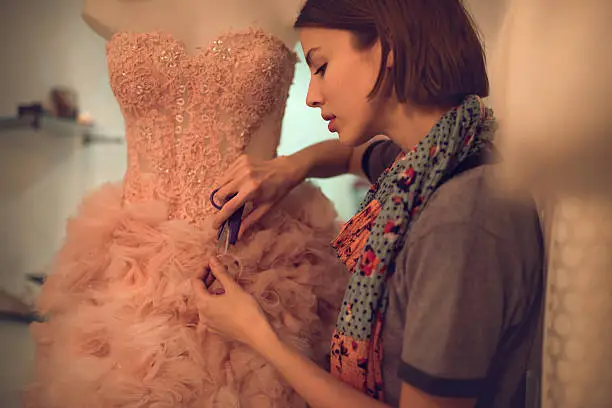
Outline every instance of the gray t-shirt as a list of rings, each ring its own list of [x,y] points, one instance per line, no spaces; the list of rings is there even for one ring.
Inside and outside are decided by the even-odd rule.
[[[543,293],[543,263],[544,254],[541,230],[535,205],[505,200],[491,188],[489,177],[493,164],[483,164],[460,172],[438,188],[410,230],[405,246],[396,259],[396,272],[388,281],[389,303],[383,331],[383,372],[387,403],[398,407],[402,381],[431,395],[446,397],[476,397],[478,408],[513,408],[525,406],[525,374],[531,350],[538,331]],[[371,146],[364,156],[363,169],[373,182],[392,164],[401,149],[391,142],[385,141]]]

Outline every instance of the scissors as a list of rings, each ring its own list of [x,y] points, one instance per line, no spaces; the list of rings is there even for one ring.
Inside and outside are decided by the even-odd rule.
[[[244,204],[242,206],[229,216],[229,217],[219,228],[217,237],[218,241],[218,247],[219,249],[223,248],[224,254],[226,254],[230,245],[235,245],[237,241],[242,219],[244,208]],[[210,201],[217,210],[221,210],[226,203],[236,196],[235,193],[230,195],[225,199],[224,203],[220,205],[215,202],[215,196],[219,191],[221,189],[216,189],[211,194]]]

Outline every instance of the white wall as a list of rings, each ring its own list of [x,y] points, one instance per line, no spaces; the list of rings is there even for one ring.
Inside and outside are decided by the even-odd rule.
[[[500,26],[502,22],[507,0],[464,0],[480,31],[484,38],[485,47],[489,60],[495,49],[495,44]]]
[[[24,291],[23,274],[39,271],[47,265],[61,242],[66,218],[74,211],[84,192],[103,180],[120,178],[124,168],[124,146],[97,146],[83,147],[76,138],[60,138],[47,132],[34,133],[20,129],[20,131],[0,131],[0,273],[0,285],[17,295]],[[103,41],[95,36],[80,19],[80,0],[3,0],[0,16],[0,52],[3,62],[0,66],[0,116],[15,116],[17,104],[43,100],[51,86],[64,85],[78,89],[82,108],[93,113],[99,125],[98,131],[111,134],[122,133],[122,119],[108,85]]]

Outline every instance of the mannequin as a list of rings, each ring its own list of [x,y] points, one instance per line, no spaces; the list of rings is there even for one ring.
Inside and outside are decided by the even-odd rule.
[[[122,184],[104,186],[85,199],[78,214],[69,222],[65,242],[42,289],[37,308],[47,319],[31,328],[38,348],[36,378],[26,394],[26,407],[39,408],[81,407],[288,408],[303,406],[303,401],[280,378],[274,369],[248,347],[226,341],[201,323],[190,280],[199,275],[211,256],[219,256],[234,278],[258,300],[281,339],[323,365],[348,276],[329,244],[337,233],[333,205],[309,182],[299,186],[224,254],[218,245],[216,232],[210,228],[210,216],[218,211],[211,201],[216,182],[243,153],[260,160],[274,157],[279,142],[282,119],[295,64],[293,20],[303,0],[259,0],[256,9],[250,0],[125,0],[87,0],[84,7],[83,17],[98,34],[107,39],[108,78],[126,122],[127,168]]]
[[[159,0],[84,0],[82,14],[84,21],[99,35],[108,41],[116,34],[123,32],[136,33],[147,33],[158,31],[169,33],[184,46],[190,55],[194,55],[222,33],[253,28],[259,28],[281,40],[289,49],[293,49],[298,40],[297,33],[293,28],[293,23],[305,0],[229,0],[225,1],[205,0],[183,0],[179,1]],[[245,152],[254,158],[269,159],[275,156],[279,140],[268,140],[280,136],[268,127],[274,125],[276,118],[267,118],[271,123],[265,124],[251,139]]]
[[[502,31],[492,83],[493,97],[500,121],[500,131],[509,184],[528,184],[543,197],[549,261],[544,330],[542,407],[547,408],[612,407],[612,319],[612,156],[612,120],[609,115],[612,81],[609,74],[612,63],[612,30],[609,25],[612,14],[612,3],[606,0],[589,0],[578,2],[567,0],[510,0]]]
[[[210,0],[189,0],[178,2],[162,0],[84,0],[82,14],[84,21],[97,33],[108,41],[118,31],[147,32],[158,30],[170,32],[187,47],[191,54],[209,42],[222,31],[237,30],[257,26],[281,39],[291,49],[297,41],[297,34],[293,28],[293,23],[305,0],[289,0],[285,1],[273,0],[231,0],[223,2],[217,2]]]

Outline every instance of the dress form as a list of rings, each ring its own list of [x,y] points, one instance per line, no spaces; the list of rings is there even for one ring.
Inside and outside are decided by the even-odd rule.
[[[84,0],[82,14],[84,21],[99,35],[108,41],[116,34],[123,32],[138,33],[163,32],[169,34],[183,45],[189,54],[195,55],[220,35],[229,31],[240,31],[252,28],[262,30],[280,40],[291,50],[297,42],[297,34],[293,28],[293,23],[305,0],[183,0],[179,1],[163,0]],[[256,159],[269,159],[275,156],[280,136],[279,132],[280,118],[271,117],[263,123],[260,129],[253,135],[244,152]]]
[[[612,3],[604,0],[589,0],[581,2],[541,0],[511,0],[498,47],[497,66],[492,77],[495,103],[500,120],[502,145],[511,181],[530,185],[543,195],[546,202],[544,221],[549,232],[548,240],[549,260],[544,332],[542,407],[547,408],[609,407],[612,403],[612,353],[610,346],[612,338],[612,220],[612,120],[607,113],[612,86],[609,71],[612,61],[612,51],[608,45],[612,38],[608,22],[612,17]]]

